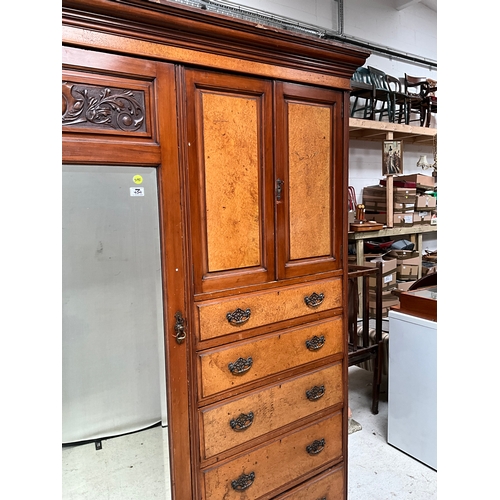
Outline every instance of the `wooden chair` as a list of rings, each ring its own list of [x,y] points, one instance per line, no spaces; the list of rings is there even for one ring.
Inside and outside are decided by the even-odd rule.
[[[395,122],[402,123],[408,124],[409,119],[408,106],[410,98],[404,91],[400,79],[388,74],[386,74],[387,83],[390,89],[393,114],[393,121]]]
[[[382,263],[377,263],[377,267],[371,267],[352,265],[348,265],[348,366],[352,366],[368,360],[373,360],[373,374],[372,405],[371,410],[373,414],[378,414],[378,409],[383,362],[382,317]],[[369,289],[369,278],[376,277],[375,325],[374,338],[370,338]],[[362,283],[362,296],[361,318],[362,326],[358,329],[358,315],[360,311],[358,281]]]
[[[374,94],[375,98],[374,109],[373,111],[375,116],[378,114],[380,122],[384,116],[387,116],[389,122],[394,122],[394,110],[392,104],[391,88],[390,88],[384,72],[368,65],[368,69],[374,86]],[[379,108],[376,106],[380,104]]]
[[[421,126],[429,127],[432,114],[437,112],[437,97],[433,94],[437,90],[437,86],[431,86],[427,78],[423,77],[414,77],[405,73],[405,92],[408,96],[408,102],[407,107],[408,119],[407,124],[411,121],[419,121]],[[418,114],[418,118],[412,120],[408,118],[411,112]]]
[[[365,119],[374,119],[375,92],[374,87],[369,70],[364,67],[359,67],[352,76],[351,81],[351,97],[354,97],[354,101],[351,103],[350,116],[353,117],[357,113],[362,112]]]

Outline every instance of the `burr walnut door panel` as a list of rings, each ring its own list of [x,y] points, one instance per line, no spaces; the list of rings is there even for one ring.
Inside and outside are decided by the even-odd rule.
[[[187,137],[192,235],[195,292],[199,293],[245,285],[265,283],[274,279],[273,207],[272,192],[272,86],[269,81],[209,72],[187,70],[185,74],[188,125]]]
[[[296,84],[277,82],[276,87],[276,173],[280,194],[277,204],[278,278],[286,278],[336,270],[341,268],[341,251],[343,200],[343,161],[342,157],[343,143],[342,92]]]

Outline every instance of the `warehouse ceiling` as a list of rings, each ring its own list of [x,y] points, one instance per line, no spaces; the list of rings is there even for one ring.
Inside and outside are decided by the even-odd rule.
[[[397,10],[401,10],[417,3],[421,3],[429,8],[434,11],[437,12],[437,0],[396,0],[396,8]]]

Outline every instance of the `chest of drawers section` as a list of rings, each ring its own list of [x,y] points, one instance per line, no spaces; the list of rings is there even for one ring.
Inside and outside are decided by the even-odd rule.
[[[204,499],[227,498],[248,499],[273,498],[334,467],[342,467],[344,453],[342,436],[344,399],[344,348],[341,279],[335,278],[207,301],[195,303],[197,342],[196,368],[198,393],[197,400],[200,470],[200,490]]]

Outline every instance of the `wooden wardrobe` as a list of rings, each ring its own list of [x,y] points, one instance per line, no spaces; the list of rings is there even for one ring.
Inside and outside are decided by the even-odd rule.
[[[62,152],[64,164],[156,166],[158,175],[161,231],[171,479],[174,500],[259,499],[341,500],[347,498],[347,180],[349,93],[351,74],[366,61],[367,53],[339,43],[268,27],[165,1],[63,0]]]

